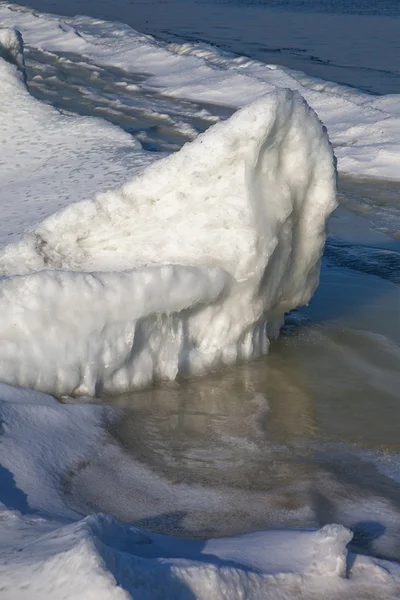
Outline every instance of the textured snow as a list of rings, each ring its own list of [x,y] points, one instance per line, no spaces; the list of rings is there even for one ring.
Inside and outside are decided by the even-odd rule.
[[[238,598],[249,590],[253,599],[262,598],[271,589],[270,594],[279,585],[287,598],[297,586],[329,590],[329,580],[340,580],[346,569],[346,545],[352,534],[342,526],[328,526],[318,532],[277,532],[255,534],[239,538],[203,541],[188,541],[148,534],[134,528],[120,525],[108,516],[96,515],[40,535],[21,548],[18,556],[10,561],[4,573],[0,573],[3,596],[4,600],[31,598],[47,599],[84,597],[93,599],[112,598],[194,598],[203,599]],[[379,573],[385,578],[385,572],[381,568]]]
[[[1,96],[0,117],[1,159],[0,163],[1,199],[0,246],[19,237],[27,229],[62,207],[119,184],[128,177],[128,172],[149,163],[154,157],[143,151],[140,144],[129,135],[101,119],[66,116],[31,97],[23,82],[23,67],[22,41],[19,34],[12,30],[2,29],[0,33],[0,68]]]
[[[82,517],[65,505],[64,476],[90,461],[100,448],[112,448],[103,428],[111,416],[108,410],[100,406],[52,405],[34,404],[32,399],[24,406],[10,396],[7,402],[0,402],[0,416],[4,427],[0,442],[0,454],[2,482],[0,512],[0,589],[3,600],[42,600],[60,598],[126,599],[151,600],[156,599],[220,600],[247,597],[257,600],[267,597],[273,600],[302,597],[331,599],[357,597],[393,598],[399,594],[399,565],[366,556],[348,556],[346,546],[353,534],[341,525],[328,525],[317,531],[307,530],[265,531],[232,538],[191,540],[151,533],[119,522],[106,515],[98,514]],[[123,451],[114,447],[113,454]]]
[[[400,121],[397,96],[374,96],[345,86],[316,79],[299,72],[273,65],[267,65],[241,56],[235,57],[204,44],[166,44],[139,33],[127,26],[79,16],[72,18],[56,17],[0,2],[0,16],[4,25],[17,26],[21,31],[27,44],[47,52],[70,52],[78,54],[97,64],[112,65],[127,71],[147,75],[137,84],[140,91],[152,90],[175,97],[207,102],[238,108],[279,86],[299,91],[326,126],[337,156],[340,173],[399,180],[400,132]]]

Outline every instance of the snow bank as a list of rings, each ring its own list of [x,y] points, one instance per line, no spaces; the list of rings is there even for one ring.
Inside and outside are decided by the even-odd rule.
[[[0,489],[0,589],[3,600],[52,600],[59,598],[74,600],[79,596],[95,600],[111,599],[162,600],[235,600],[241,598],[281,600],[302,597],[331,600],[353,597],[394,598],[399,594],[400,567],[395,563],[359,556],[348,557],[346,547],[352,536],[350,531],[339,525],[327,525],[318,531],[306,530],[267,531],[220,539],[183,539],[151,533],[119,522],[107,515],[97,514],[83,517],[65,506],[65,475],[88,465],[101,448],[112,445],[103,428],[108,409],[99,406],[51,405],[16,404],[12,402],[0,402],[0,413],[3,429],[0,445],[2,485]],[[113,451],[123,453],[118,446]]]
[[[299,95],[288,90],[271,93],[218,124],[177,153],[152,164],[123,187],[70,206],[48,218],[18,242],[5,247],[0,257],[0,270],[4,276],[0,281],[0,379],[5,382],[59,395],[95,395],[103,392],[116,393],[149,383],[156,378],[173,378],[182,373],[195,373],[267,352],[268,338],[276,336],[286,311],[308,302],[317,285],[327,217],[335,206],[335,171],[332,151],[326,132],[316,116]]]
[[[108,516],[96,515],[55,529],[23,545],[15,558],[11,557],[6,569],[0,569],[3,600],[39,598],[43,600],[58,598],[73,599],[80,597],[97,599],[186,599],[212,600],[241,598],[250,592],[252,599],[283,597],[276,595],[277,584],[289,598],[296,587],[327,591],[346,573],[346,545],[352,534],[342,526],[329,526],[317,532],[275,532],[255,534],[238,538],[204,541],[186,540],[145,533],[133,527],[121,525]]]
[[[299,91],[326,126],[338,159],[339,172],[361,177],[366,176],[399,180],[400,134],[400,117],[398,113],[398,100],[391,95],[379,97],[337,84],[316,79],[299,72],[273,65],[269,65],[241,56],[235,56],[205,44],[168,44],[139,33],[127,26],[82,16],[71,18],[42,14],[20,7],[0,4],[0,16],[4,24],[19,27],[28,45],[54,54],[68,52],[76,53],[93,65],[112,65],[131,73],[148,74],[137,84],[138,90],[221,105],[238,108],[271,91],[277,86]]]

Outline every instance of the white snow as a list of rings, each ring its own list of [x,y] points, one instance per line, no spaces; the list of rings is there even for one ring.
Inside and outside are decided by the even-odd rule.
[[[266,532],[236,538],[205,541],[190,541],[146,533],[133,527],[123,526],[106,516],[95,515],[67,525],[55,527],[51,532],[36,518],[29,517],[31,530],[36,526],[37,537],[21,543],[16,554],[7,556],[7,567],[0,567],[3,600],[43,600],[61,598],[67,600],[79,597],[96,600],[126,599],[151,600],[158,598],[166,600],[186,599],[213,600],[238,599],[246,596],[253,600],[272,599],[295,599],[304,594],[310,599],[325,598],[371,597],[394,598],[399,590],[399,567],[395,564],[359,556],[352,567],[352,579],[345,579],[346,563],[346,545],[352,534],[342,526],[327,526],[317,532],[297,531]],[[14,526],[25,527],[27,519],[13,514]]]
[[[88,463],[100,449],[111,445],[101,424],[107,417],[107,410],[97,406],[37,406],[0,402],[0,414],[3,425],[3,434],[0,440],[0,457],[2,465],[2,496],[8,502],[0,510],[0,589],[3,600],[44,600],[85,598],[99,600],[134,598],[140,600],[165,599],[233,600],[246,597],[256,600],[267,597],[273,600],[302,597],[331,599],[355,597],[394,598],[400,591],[399,565],[364,556],[347,556],[346,546],[353,534],[341,525],[328,525],[318,531],[305,530],[266,531],[233,538],[190,540],[150,533],[118,522],[106,515],[96,514],[83,518],[64,505],[63,481],[68,472]],[[114,452],[122,453],[116,446]]]
[[[0,378],[4,382],[59,395],[95,395],[104,391],[114,393],[140,386],[160,378],[174,379],[180,373],[195,373],[267,352],[269,338],[276,336],[286,311],[308,302],[317,285],[327,217],[336,206],[334,157],[324,127],[298,93],[287,91],[274,91],[234,114],[228,121],[217,124],[178,153],[155,162],[122,187],[74,204],[50,216],[18,242],[5,247],[0,257],[0,272],[7,276],[0,280]],[[68,139],[58,137],[54,148],[54,119],[59,127],[60,119],[70,131],[75,124],[98,131],[96,120],[61,117],[54,109],[45,108],[47,116],[18,81],[21,104],[29,103],[29,120],[39,122],[42,146],[58,158],[74,194],[84,173],[79,171],[77,187],[70,177],[78,165],[71,165]],[[20,106],[14,95],[15,112],[9,106],[8,122],[20,124],[11,138],[15,148],[33,133],[19,121]],[[37,198],[35,180],[31,176],[18,180],[18,192],[22,201],[27,186]],[[22,212],[7,172],[2,176],[18,215]],[[82,152],[85,148],[78,128],[69,139]],[[132,152],[142,166],[148,158],[133,145]],[[3,68],[16,87],[17,79],[9,64]],[[114,143],[115,128],[109,126],[108,143]],[[38,189],[49,180],[49,173],[44,170]],[[87,152],[85,158],[88,168],[96,161]],[[53,184],[47,188],[47,197],[55,195]],[[52,179],[59,180],[53,170]]]
[[[334,146],[340,172],[353,175],[393,179],[399,180],[400,124],[398,96],[374,96],[343,86],[309,77],[304,74],[274,65],[268,65],[243,57],[235,57],[204,44],[166,44],[135,31],[127,26],[84,17],[65,18],[43,14],[0,2],[0,18],[5,26],[17,26],[23,34],[25,42],[31,47],[41,49],[47,53],[68,52],[78,53],[96,64],[113,65],[130,72],[148,75],[138,84],[138,89],[145,91],[151,90],[175,97],[207,102],[238,108],[272,90],[277,86],[298,90],[328,128],[330,138]]]
[[[59,208],[116,185],[127,179],[129,171],[134,171],[150,162],[155,157],[142,151],[141,145],[129,135],[101,119],[65,116],[52,108],[35,100],[27,91],[23,81],[22,40],[15,30],[0,30],[0,77],[1,87],[0,128],[1,160],[0,164],[1,198],[0,246],[20,237],[22,233]]]

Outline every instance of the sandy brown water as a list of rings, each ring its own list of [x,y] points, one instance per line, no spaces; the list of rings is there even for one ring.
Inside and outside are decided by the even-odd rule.
[[[145,390],[102,400],[116,410],[105,442],[116,446],[115,462],[105,461],[100,453],[71,474],[67,488],[68,503],[83,512],[98,510],[112,513],[123,520],[158,531],[194,536],[227,535],[261,528],[318,526],[330,522],[341,522],[356,531],[355,544],[364,551],[400,558],[400,439],[397,426],[400,421],[400,267],[399,241],[375,228],[369,214],[360,216],[341,207],[332,217],[319,288],[309,306],[290,313],[278,340],[272,342],[268,357],[189,380],[162,383]]]

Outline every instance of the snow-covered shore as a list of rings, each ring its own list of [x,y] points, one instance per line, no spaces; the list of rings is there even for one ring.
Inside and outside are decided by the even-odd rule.
[[[376,96],[345,86],[307,76],[303,73],[275,65],[269,65],[241,56],[235,56],[208,45],[197,43],[164,43],[122,24],[103,21],[84,16],[69,18],[44,14],[0,1],[0,18],[3,26],[16,26],[21,32],[27,45],[33,49],[38,49],[51,57],[65,54],[67,61],[69,56],[80,56],[82,61],[87,61],[92,69],[94,65],[109,65],[140,76],[136,86],[138,91],[160,93],[167,97],[186,99],[236,108],[241,107],[273,90],[277,86],[299,91],[327,128],[338,160],[339,172],[354,176],[399,180],[400,130],[399,95]],[[152,115],[152,106],[149,102],[147,114]]]
[[[194,373],[268,351],[268,336],[276,336],[285,311],[308,301],[317,286],[327,218],[336,205],[334,159],[328,136],[314,112],[296,92],[272,90],[173,155],[155,162],[156,155],[146,152],[125,133],[99,119],[68,117],[32,99],[24,85],[19,36],[8,31],[0,36],[6,60],[0,59],[0,81],[4,92],[0,115],[4,162],[1,173],[3,211],[0,292],[0,380],[63,396],[122,391],[182,372]],[[296,599],[394,598],[400,594],[400,568],[396,563],[348,553],[351,531],[334,523],[319,530],[267,531],[234,538],[191,540],[154,534],[98,513],[84,517],[65,503],[65,474],[79,469],[101,450],[111,462],[124,451],[109,439],[106,428],[115,415],[111,409],[94,405],[62,405],[50,395],[0,384],[0,490],[0,590],[3,600],[103,599],[176,600]],[[17,19],[36,19],[46,30],[47,18],[2,7]],[[48,22],[58,28],[59,42],[66,36],[81,37],[51,17]],[[146,482],[152,477],[143,466]]]
[[[266,531],[232,538],[190,540],[150,533],[118,522],[106,515],[96,514],[83,518],[65,505],[62,484],[65,473],[88,462],[102,448],[113,461],[122,451],[107,439],[103,427],[112,414],[109,409],[97,406],[60,405],[48,396],[4,387],[0,388],[0,397],[8,399],[0,402],[0,414],[4,432],[0,443],[2,496],[6,504],[0,505],[0,587],[3,600],[46,600],[83,598],[101,600],[136,598],[141,600],[168,599],[226,600],[246,597],[256,600],[264,599],[327,598],[394,598],[400,593],[400,567],[395,563],[365,556],[348,554],[346,546],[353,535],[341,525],[328,525],[318,531],[306,530]],[[154,477],[150,470],[146,477]]]

